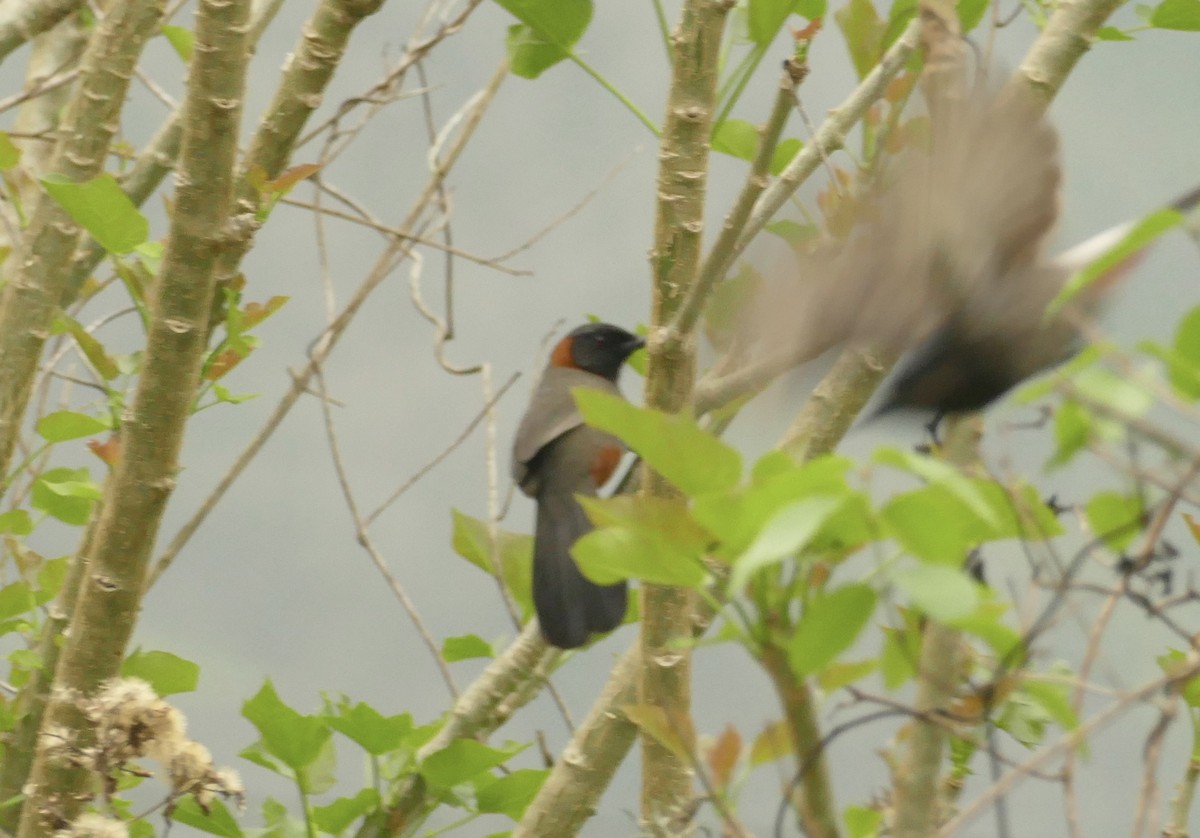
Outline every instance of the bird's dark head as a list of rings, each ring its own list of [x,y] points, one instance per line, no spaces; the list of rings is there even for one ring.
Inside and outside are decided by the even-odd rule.
[[[576,328],[560,340],[551,354],[551,366],[574,368],[598,375],[615,382],[625,360],[635,351],[644,345],[644,340],[616,326],[603,323],[590,323]]]

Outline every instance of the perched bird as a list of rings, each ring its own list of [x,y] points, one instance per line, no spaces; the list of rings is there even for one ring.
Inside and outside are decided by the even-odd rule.
[[[594,495],[613,475],[626,448],[618,438],[584,424],[571,394],[572,388],[589,387],[620,396],[616,383],[624,361],[644,343],[642,339],[614,325],[591,323],[576,328],[557,343],[516,434],[513,451],[512,476],[523,492],[537,501],[532,582],[534,604],[544,638],[554,646],[566,649],[582,646],[593,633],[612,631],[623,621],[627,604],[627,584],[599,585],[584,577],[569,552],[576,540],[592,528],[575,495]]]
[[[867,344],[898,354],[907,352],[886,384],[879,413],[906,407],[931,409],[940,415],[982,409],[1024,379],[1071,357],[1082,343],[1078,327],[1137,260],[1133,255],[1082,290],[1062,311],[1047,320],[1046,309],[1073,273],[1121,239],[1133,224],[1112,229],[1054,259],[1044,255],[1045,242],[1058,217],[1061,176],[1057,135],[1026,87],[1012,84],[1001,91],[976,90],[963,97],[930,103],[930,148],[906,153],[884,172],[877,187],[862,198],[858,225],[846,241],[825,244],[800,258],[799,281],[771,292],[766,341],[794,349],[797,357],[813,357],[838,342]],[[1200,202],[1200,189],[1181,198],[1171,206],[1184,213]]]

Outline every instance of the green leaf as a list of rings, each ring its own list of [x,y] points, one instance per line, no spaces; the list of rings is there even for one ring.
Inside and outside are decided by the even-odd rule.
[[[656,532],[652,529],[617,525],[594,530],[578,540],[571,551],[584,575],[600,584],[612,584],[627,578],[636,578],[656,584],[695,588],[703,584],[709,575],[700,560],[700,553],[686,549],[686,545],[672,539],[669,534]]]
[[[49,174],[40,179],[48,194],[105,249],[113,253],[127,253],[146,241],[149,229],[148,222],[109,173],[104,173],[82,183],[77,183],[61,175]]]
[[[850,584],[813,598],[807,605],[787,646],[790,664],[797,675],[803,677],[824,669],[840,654],[852,645],[873,614],[876,602],[875,592],[870,586],[863,584]]]
[[[876,838],[882,822],[882,814],[878,810],[855,805],[851,805],[844,810],[843,817],[847,831],[847,838]]]
[[[620,437],[656,471],[689,496],[730,490],[737,482],[741,472],[741,458],[737,451],[700,428],[692,418],[681,414],[667,414],[656,410],[634,406],[620,397],[589,388],[573,388],[572,393],[586,423]]]
[[[1022,691],[1029,696],[1065,731],[1073,731],[1079,726],[1079,720],[1071,704],[1070,690],[1067,684],[1033,680],[1025,680],[1022,685]]]
[[[1092,532],[1106,543],[1109,548],[1118,553],[1125,549],[1141,531],[1144,512],[1140,498],[1135,495],[1126,495],[1113,491],[1103,491],[1092,496],[1086,506],[1086,515]]]
[[[36,431],[49,442],[60,442],[90,436],[110,429],[110,424],[98,418],[84,414],[66,410],[61,410],[43,416],[36,424]]]
[[[479,790],[477,797],[477,804],[480,812],[497,813],[505,814],[514,820],[519,820],[545,781],[550,771],[535,769],[519,769],[506,776],[498,779]]]
[[[179,799],[172,814],[172,820],[210,834],[230,838],[243,838],[244,833],[226,807],[220,800],[213,800],[209,805],[209,814],[204,813],[190,794]]]
[[[961,28],[963,34],[969,33],[978,25],[989,6],[988,0],[958,0],[957,11]]]
[[[512,72],[519,76],[531,79],[536,78],[545,70],[569,56],[571,50],[586,30],[591,20],[593,8],[591,0],[496,0],[499,4],[519,20],[522,24],[509,27],[506,41]]]
[[[1172,348],[1174,352],[1167,358],[1169,379],[1176,391],[1190,400],[1200,399],[1200,307],[1193,307],[1179,322]]]
[[[191,31],[183,27],[172,25],[162,25],[160,29],[162,33],[182,60],[186,63],[190,63],[194,52],[194,36]]]
[[[885,26],[878,16],[871,0],[848,0],[845,6],[834,13],[834,17],[843,35],[853,64],[860,79],[864,77],[877,63],[881,54]]]
[[[148,682],[160,697],[194,691],[197,687],[200,669],[196,663],[164,651],[143,651],[139,648],[127,657],[121,665],[121,675],[127,677],[136,677]]]
[[[336,783],[336,747],[331,735],[325,739],[318,752],[316,758],[297,771],[297,781],[308,794],[322,794],[333,788]]]
[[[969,550],[988,537],[992,530],[958,498],[940,486],[928,486],[893,496],[879,513],[890,534],[911,554],[925,561],[941,564],[960,566]]]
[[[1081,398],[1107,406],[1119,414],[1136,417],[1145,414],[1153,405],[1154,399],[1147,389],[1128,377],[1119,375],[1108,369],[1094,364],[1082,370],[1073,377],[1073,385]]]
[[[827,0],[797,0],[795,8],[795,13],[809,20],[813,20],[825,17],[827,6]]]
[[[1136,39],[1126,32],[1115,27],[1111,26],[1104,26],[1097,29],[1096,36],[1097,40],[1114,41],[1132,41]]]
[[[796,0],[749,0],[748,13],[748,28],[751,39],[762,48],[768,46],[782,27],[786,19],[796,8]]]
[[[1048,464],[1059,467],[1069,462],[1076,454],[1085,449],[1092,437],[1093,424],[1091,414],[1077,402],[1065,401],[1054,413],[1054,436],[1058,447]]]
[[[43,473],[34,484],[31,496],[31,506],[47,513],[65,523],[78,526],[86,523],[94,503],[93,498],[100,496],[100,488],[91,482],[88,469],[55,468]]]
[[[817,675],[817,681],[821,689],[827,692],[832,692],[869,675],[879,669],[880,663],[875,658],[866,660],[845,662],[836,661],[824,667]]]
[[[452,742],[445,748],[431,754],[421,763],[420,773],[431,786],[440,789],[449,789],[487,772],[506,761],[523,748],[495,749],[471,739],[459,739]]]
[[[79,323],[67,315],[60,312],[51,329],[57,333],[69,332],[75,340],[80,350],[101,376],[107,381],[111,380],[121,373],[117,364],[107,353],[103,345]]]
[[[12,141],[8,133],[0,131],[0,171],[11,169],[18,165],[21,157],[21,151]]]
[[[469,634],[461,636],[447,638],[443,641],[442,656],[446,662],[451,662],[468,659],[481,658],[490,658],[494,656],[495,652],[491,645],[476,635]]]
[[[820,529],[845,500],[839,497],[810,497],[791,504],[778,511],[763,527],[746,551],[734,561],[729,581],[730,591],[741,591],[755,573],[790,556],[807,546]]]
[[[979,594],[976,584],[968,578],[962,570],[939,565],[921,565],[915,568],[894,574],[894,581],[908,596],[914,605],[932,618],[941,622],[950,622],[968,615],[975,611],[979,603]]]
[[[331,732],[324,718],[302,715],[282,702],[269,679],[254,697],[243,704],[242,715],[258,729],[265,749],[297,773],[314,762],[321,754],[323,747],[330,739]]]
[[[379,807],[381,797],[375,788],[363,788],[352,798],[340,797],[328,805],[313,807],[313,819],[319,829],[324,832],[336,835],[347,829],[355,820]]]
[[[1173,208],[1164,208],[1152,212],[1138,220],[1119,240],[1086,266],[1072,275],[1063,288],[1047,308],[1046,318],[1054,317],[1072,299],[1080,292],[1112,270],[1120,268],[1122,264],[1133,257],[1162,235],[1180,224],[1184,216]],[[1200,10],[1200,0],[1166,0],[1159,10],[1170,3],[1186,3]],[[1196,21],[1200,25],[1200,16]]]
[[[45,561],[37,573],[38,593],[36,597],[39,605],[52,599],[60,592],[64,583],[71,558],[65,556]]]
[[[488,526],[485,522],[467,515],[452,507],[452,546],[455,552],[489,574],[494,574],[491,558],[491,547]]]
[[[360,702],[352,706],[344,698],[326,716],[326,721],[335,730],[351,739],[372,755],[377,756],[398,749],[413,730],[413,720],[410,714],[406,713],[385,717],[370,705]]]
[[[904,628],[884,627],[884,643],[880,661],[880,667],[885,686],[890,690],[896,689],[915,675],[915,666],[920,657],[922,632],[920,626],[919,614],[911,609],[903,608],[901,611],[905,624]]]
[[[1150,20],[1152,25],[1160,28],[1185,31],[1200,31],[1200,0],[1165,0],[1155,8]]]
[[[795,138],[784,138],[776,145],[769,168],[771,174],[778,176],[801,150],[803,146],[803,142]]]
[[[0,620],[6,620],[31,611],[37,604],[29,584],[23,580],[8,585],[0,589]]]
[[[1187,654],[1178,649],[1169,649],[1167,653],[1157,657],[1156,661],[1166,675],[1178,676],[1190,669],[1190,665]],[[1175,685],[1175,689],[1189,707],[1200,707],[1200,675],[1192,675],[1181,683]]]
[[[832,455],[817,458],[801,466],[783,455],[779,457],[764,457],[756,467],[751,484],[730,494],[708,495],[696,499],[691,510],[693,518],[720,540],[719,554],[728,560],[742,554],[759,535],[766,523],[783,507],[811,497],[843,497],[847,508],[854,505],[854,495],[846,484],[845,474],[852,464],[846,458]],[[840,516],[836,513],[830,518],[830,524]]]
[[[894,466],[908,471],[932,484],[940,485],[952,493],[985,522],[992,526],[999,526],[994,508],[976,484],[953,465],[926,455],[892,448],[881,448],[874,453],[873,461]]]
[[[27,511],[20,509],[16,509],[0,513],[0,533],[11,533],[19,536],[29,534],[33,529],[32,521]]]
[[[1011,658],[1021,647],[1024,641],[1021,633],[1000,621],[1007,609],[1004,604],[995,602],[982,602],[974,613],[950,620],[949,624],[962,631],[980,638],[990,647],[997,658],[1011,666],[1018,663]]]
[[[756,155],[760,141],[760,135],[755,126],[745,120],[737,119],[726,119],[717,126],[711,141],[712,150],[747,161],[752,161]]]
[[[496,550],[501,564],[500,573],[506,587],[526,617],[532,614],[533,608],[531,596],[532,536],[498,529]],[[454,551],[490,575],[494,575],[491,544],[487,522],[467,515],[456,509],[452,509],[452,544]]]

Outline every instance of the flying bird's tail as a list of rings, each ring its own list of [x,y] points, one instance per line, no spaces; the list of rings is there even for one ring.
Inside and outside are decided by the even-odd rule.
[[[540,493],[538,497],[533,563],[533,599],[543,635],[550,644],[567,650],[584,645],[591,634],[611,631],[623,622],[627,604],[627,586],[624,581],[611,585],[600,585],[583,576],[569,551],[577,539],[591,530],[592,526],[573,494],[552,488]]]

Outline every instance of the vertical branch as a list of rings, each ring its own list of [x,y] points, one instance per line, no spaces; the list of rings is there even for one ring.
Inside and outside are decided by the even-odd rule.
[[[730,3],[720,0],[689,0],[684,6],[680,23],[672,38],[673,74],[661,139],[654,248],[651,254],[654,287],[648,375],[645,394],[647,406],[670,412],[689,410],[695,371],[694,342],[663,327],[670,322],[696,280],[700,262],[709,146],[721,36]],[[653,585],[642,585],[641,670],[640,702],[662,709],[668,721],[681,730],[690,730],[690,654],[676,647],[675,641],[692,636],[692,599],[690,591]],[[690,806],[692,769],[685,760],[646,734],[643,739],[642,821],[652,835],[667,831]],[[677,498],[677,491],[659,476],[649,472],[642,491],[653,497]]]
[[[947,814],[940,805],[939,780],[948,733],[947,728],[936,719],[937,714],[945,710],[953,699],[960,679],[961,632],[930,619],[924,630],[917,674],[917,692],[914,704],[915,715],[907,737],[903,738],[905,749],[895,775],[895,812],[894,835],[898,838],[923,838],[934,833]],[[978,462],[982,423],[981,417],[972,415],[951,422],[947,430],[945,453],[948,460],[962,467]]]
[[[137,617],[154,540],[178,470],[177,459],[199,377],[218,255],[230,242],[230,212],[246,62],[246,25],[250,0],[204,0],[198,8],[195,55],[189,76],[184,133],[176,200],[142,371],[130,411],[121,428],[121,458],[108,484],[75,608],[54,679],[54,687],[42,730],[66,731],[80,742],[87,742],[86,725],[76,701],[92,694],[103,681],[116,675]],[[86,769],[53,761],[40,747],[32,769],[18,835],[22,838],[41,838],[71,822],[85,803]]]
[[[39,199],[16,257],[17,269],[0,297],[0,485],[6,476],[43,347],[66,280],[67,267],[79,237],[79,228],[54,201],[44,194]],[[87,181],[103,170],[109,146],[119,124],[118,116],[140,53],[162,15],[162,0],[131,0],[113,5],[93,33],[83,59],[81,73],[66,114],[49,172],[76,182]]]

